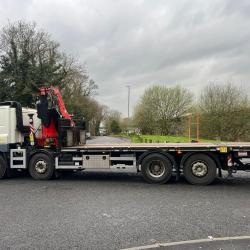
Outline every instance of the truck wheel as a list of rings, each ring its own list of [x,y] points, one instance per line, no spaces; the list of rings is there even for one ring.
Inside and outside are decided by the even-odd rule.
[[[32,177],[33,178],[37,180],[46,180],[51,179],[54,173],[54,163],[51,157],[43,153],[37,153],[39,154],[35,154],[31,159],[29,165],[29,172]]]
[[[170,160],[166,157],[160,154],[156,153],[154,153],[144,158],[142,162],[142,167],[141,172],[142,170],[143,178],[149,183],[156,183],[163,184],[167,182],[171,178],[172,172],[172,165]]]
[[[0,155],[0,179],[4,178],[6,176],[7,166],[6,162],[3,157],[3,156]]]
[[[212,158],[207,155],[203,154],[194,154],[187,159],[184,164],[183,172],[186,179],[189,183],[196,185],[208,185],[214,181],[216,177],[216,175],[217,169],[216,164]]]

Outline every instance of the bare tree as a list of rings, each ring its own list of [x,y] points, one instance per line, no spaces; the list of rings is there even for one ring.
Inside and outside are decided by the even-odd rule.
[[[192,96],[190,92],[184,88],[177,86],[174,87],[158,86],[157,85],[150,88],[146,89],[137,106],[135,110],[134,119],[137,125],[142,131],[142,133],[151,133],[169,134],[174,126],[179,123],[183,116],[190,110],[192,102]]]
[[[246,93],[240,88],[230,83],[226,84],[214,84],[212,83],[204,88],[203,92],[200,97],[199,105],[201,114],[201,132],[204,137],[212,138],[216,138],[224,140],[246,140],[247,136],[249,132],[250,124],[250,109],[248,97]]]
[[[104,123],[108,133],[113,133],[115,134],[121,132],[121,113],[119,111],[113,110],[108,110],[108,111],[104,120]]]

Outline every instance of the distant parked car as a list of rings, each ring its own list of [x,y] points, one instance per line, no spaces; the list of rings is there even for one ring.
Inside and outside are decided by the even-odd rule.
[[[107,133],[106,129],[100,129],[99,132],[100,136],[106,136],[107,134]]]

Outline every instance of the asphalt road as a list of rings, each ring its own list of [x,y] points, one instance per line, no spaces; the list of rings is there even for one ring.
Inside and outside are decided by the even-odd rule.
[[[160,242],[167,242],[230,236],[250,235],[250,176],[242,175],[234,180],[218,180],[211,186],[200,187],[187,184],[183,178],[178,184],[173,180],[167,185],[152,185],[145,183],[140,175],[129,173],[124,174],[83,172],[65,176],[60,179],[49,181],[35,181],[26,175],[0,181],[0,249],[120,249],[138,246],[145,246]],[[165,249],[250,249],[250,240],[236,241],[216,242],[203,244],[161,248]]]

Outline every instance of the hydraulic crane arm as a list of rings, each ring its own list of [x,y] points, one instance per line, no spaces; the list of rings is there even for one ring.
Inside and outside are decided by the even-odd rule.
[[[44,87],[40,88],[39,96],[39,100],[37,103],[37,108],[38,118],[40,118],[42,123],[42,138],[36,138],[38,145],[43,147],[52,146],[58,147],[64,145],[75,145],[83,142],[82,138],[80,135],[80,131],[84,131],[85,125],[83,120],[77,122],[77,124],[73,121],[72,117],[68,112],[66,108],[61,94],[58,88],[52,86],[50,87]]]
[[[50,87],[44,87],[40,88],[40,96],[42,97],[46,97],[47,101],[50,102],[50,109],[54,109],[57,110],[57,111],[62,118],[67,119],[71,121],[71,125],[73,126],[75,125],[73,120],[71,116],[66,109],[62,96],[58,88],[52,86]]]

